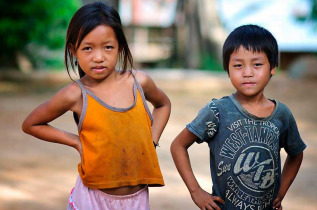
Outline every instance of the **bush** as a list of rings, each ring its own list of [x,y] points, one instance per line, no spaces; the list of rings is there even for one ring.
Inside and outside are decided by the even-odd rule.
[[[25,54],[28,56],[32,56],[32,52],[27,53],[26,45],[33,44],[43,46],[54,50],[63,48],[65,40],[67,26],[73,14],[80,6],[79,0],[22,0],[6,1],[0,0],[0,7],[1,11],[0,16],[0,37],[2,49],[0,52],[0,61],[2,66],[17,66],[15,59],[17,52]],[[34,60],[31,57],[30,60]]]

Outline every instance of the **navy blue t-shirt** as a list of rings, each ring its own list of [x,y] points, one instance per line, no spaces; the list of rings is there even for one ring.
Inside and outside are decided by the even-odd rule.
[[[210,149],[210,166],[213,185],[212,194],[220,197],[225,200],[225,205],[218,205],[223,209],[240,209],[251,210],[272,209],[274,199],[276,198],[281,182],[281,170],[280,149],[284,148],[288,155],[296,155],[303,151],[306,147],[299,134],[295,120],[291,112],[286,105],[274,100],[275,108],[273,112],[269,117],[259,118],[247,112],[239,103],[233,95],[222,98],[218,100],[214,99],[199,111],[198,115],[191,123],[186,126],[188,130],[199,138],[198,143],[207,142]]]

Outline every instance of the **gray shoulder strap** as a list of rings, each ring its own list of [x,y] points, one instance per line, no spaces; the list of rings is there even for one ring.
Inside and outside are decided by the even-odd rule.
[[[134,78],[135,84],[140,92],[144,106],[151,120],[151,126],[153,123],[153,118],[148,106],[142,87],[138,81],[136,77],[136,70],[131,70],[131,72]]]
[[[80,80],[79,80],[74,81],[78,84],[81,89],[83,98],[83,103],[82,110],[78,125],[78,132],[82,131],[81,130],[82,124],[86,114],[87,106],[87,91],[83,84],[82,84]]]

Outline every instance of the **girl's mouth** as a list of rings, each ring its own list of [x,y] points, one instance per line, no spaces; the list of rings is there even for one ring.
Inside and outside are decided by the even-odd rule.
[[[102,72],[106,70],[106,67],[104,66],[96,66],[92,68],[93,71],[98,72]]]

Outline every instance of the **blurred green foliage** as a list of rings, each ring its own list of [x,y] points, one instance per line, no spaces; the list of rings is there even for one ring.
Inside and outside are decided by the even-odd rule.
[[[49,50],[54,50],[63,48],[65,41],[67,27],[70,20],[75,11],[80,7],[81,3],[79,0],[0,0],[0,40],[2,48],[0,52],[0,66],[17,66],[16,57],[17,52],[25,54],[28,57],[32,57],[32,52],[27,52],[27,46],[32,43],[36,46],[44,47]]]
[[[311,14],[310,15],[313,20],[317,21],[317,1],[315,0],[310,0],[312,1],[312,5]]]
[[[216,58],[212,53],[208,52],[202,52],[201,55],[201,65],[200,69],[210,71],[218,71],[223,72],[223,69],[222,64],[219,59]]]

